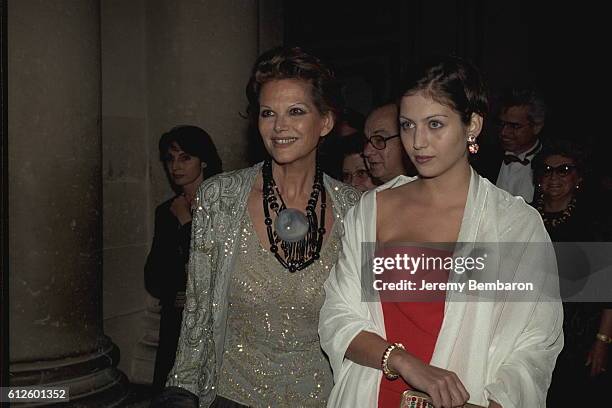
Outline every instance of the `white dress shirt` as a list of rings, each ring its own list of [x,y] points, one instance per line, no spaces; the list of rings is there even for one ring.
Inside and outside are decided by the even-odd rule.
[[[507,164],[502,162],[496,184],[496,186],[506,191],[515,196],[520,196],[528,203],[532,202],[534,194],[533,175],[531,161],[535,156],[541,149],[541,145],[538,140],[531,147],[521,154],[516,155],[511,152],[505,152],[505,154],[514,155],[522,160],[527,158],[531,163],[525,165],[518,162],[511,162]]]

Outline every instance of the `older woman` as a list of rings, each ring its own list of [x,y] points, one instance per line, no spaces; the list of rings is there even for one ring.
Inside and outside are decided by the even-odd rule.
[[[317,330],[319,311],[324,299],[323,284],[337,258],[344,214],[360,196],[356,190],[324,175],[317,164],[317,145],[333,129],[338,100],[333,74],[321,61],[297,48],[280,48],[265,53],[256,61],[247,89],[250,113],[257,124],[270,159],[253,167],[223,174],[206,181],[199,189],[195,209],[186,302],[180,341],[174,366],[166,385],[188,392],[194,405],[199,399],[199,406],[237,406],[312,407],[324,406],[332,386],[332,372],[320,348]]]
[[[563,344],[561,330],[562,312],[559,300],[541,301],[550,283],[554,295],[556,276],[554,251],[538,213],[521,199],[500,190],[471,169],[467,156],[478,151],[477,139],[488,107],[483,80],[474,66],[459,58],[447,56],[423,67],[404,89],[399,114],[402,144],[419,172],[419,177],[408,178],[401,176],[363,195],[359,203],[347,213],[341,256],[325,285],[326,298],[321,314],[319,330],[323,349],[328,353],[334,373],[335,383],[328,407],[398,407],[403,390],[411,388],[429,393],[435,407],[460,407],[468,401],[475,404],[506,408],[543,407],[555,360]],[[492,293],[489,299],[481,292],[449,291],[430,302],[391,301],[378,291],[368,299],[367,270],[362,270],[362,259],[372,258],[363,242],[376,242],[381,245],[405,242],[442,243],[469,243],[452,247],[454,260],[472,254],[471,243],[514,243],[512,248],[494,244],[486,262],[483,276],[498,276],[498,267],[510,272],[512,282],[534,282],[534,292]],[[461,283],[462,275],[451,267],[447,278],[450,283]],[[424,272],[421,268],[415,271],[420,277]]]
[[[595,406],[606,398],[612,385],[612,377],[607,373],[609,349],[612,342],[612,304],[577,302],[563,302],[564,320],[565,346],[557,361],[548,397],[548,406],[554,407],[581,403]],[[555,242],[584,242],[607,241],[606,232],[602,230],[597,214],[591,207],[584,191],[585,166],[586,156],[584,150],[577,144],[567,140],[554,140],[545,145],[533,162],[536,198],[533,204],[540,213],[551,239]],[[564,262],[560,261],[561,289],[565,293],[564,282],[571,283],[567,289],[568,294],[573,290],[576,274],[581,275],[590,269],[587,264],[579,268],[569,268],[565,265],[576,266],[576,262]],[[573,258],[572,246],[563,246],[560,256]],[[570,387],[581,390],[578,396],[567,392]]]
[[[548,142],[534,160],[532,164],[534,174],[535,194],[533,205],[540,213],[552,241],[560,242],[565,241],[601,241],[604,233],[597,226],[597,220],[593,215],[589,203],[581,192],[584,188],[583,180],[585,171],[585,152],[580,146],[568,140],[561,139]]]
[[[366,166],[363,152],[365,136],[362,132],[358,132],[351,135],[343,137],[342,156],[342,181],[350,185],[363,192],[370,190],[376,186]]]

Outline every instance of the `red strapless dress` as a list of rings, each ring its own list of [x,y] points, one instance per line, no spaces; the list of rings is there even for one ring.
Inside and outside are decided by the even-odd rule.
[[[402,343],[408,352],[426,363],[430,363],[444,316],[444,292],[435,292],[419,291],[412,294],[405,292],[401,294],[403,301],[390,301],[385,299],[398,300],[398,292],[387,294],[381,292],[381,302],[383,311],[387,341]],[[381,381],[378,402],[379,408],[399,408],[402,392],[411,387],[401,377],[391,382],[384,375]],[[416,288],[420,288],[422,278],[429,282],[446,282],[449,274],[442,270],[432,271],[426,271],[416,270],[412,277]],[[414,256],[451,256],[450,252],[430,249],[400,248],[390,252],[388,248],[384,252],[384,256],[392,256],[391,253],[410,254]],[[384,281],[396,281],[407,278],[405,271],[391,271]],[[426,301],[417,301],[425,298]]]

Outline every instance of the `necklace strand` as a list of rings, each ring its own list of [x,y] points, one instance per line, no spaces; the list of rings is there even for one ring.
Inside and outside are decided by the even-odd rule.
[[[576,204],[576,200],[573,196],[567,207],[563,211],[550,213],[544,210],[544,201],[542,197],[539,197],[536,209],[537,208],[541,215],[545,224],[545,225],[555,227],[566,222],[571,216]]]
[[[301,270],[307,267],[320,257],[320,252],[325,232],[326,193],[323,184],[322,172],[317,162],[312,192],[306,207],[306,218],[308,222],[308,230],[305,236],[296,242],[288,242],[281,239],[272,227],[273,223],[269,213],[271,208],[278,215],[287,208],[273,177],[271,160],[266,160],[262,168],[263,186],[263,207],[268,238],[270,245],[270,250],[282,266],[292,272]],[[319,196],[321,197],[321,215],[319,221],[315,210]],[[279,253],[279,243],[284,255],[284,259]],[[277,203],[277,195],[280,200],[281,204]]]

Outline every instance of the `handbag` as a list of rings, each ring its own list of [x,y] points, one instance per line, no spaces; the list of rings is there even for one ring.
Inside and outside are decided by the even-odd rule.
[[[420,392],[412,390],[407,390],[403,392],[399,408],[434,408],[431,398],[427,394]],[[467,408],[485,408],[478,405],[467,403],[462,407]]]

